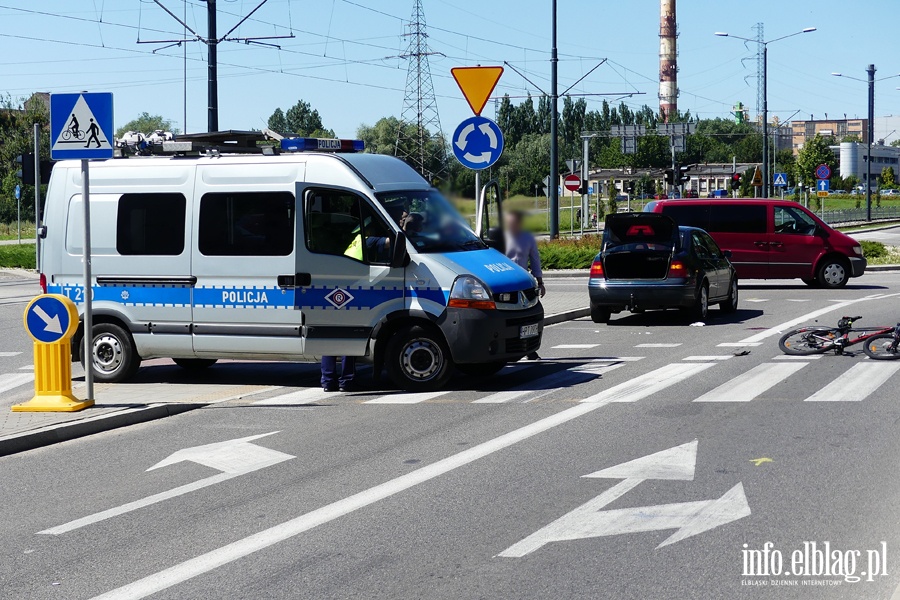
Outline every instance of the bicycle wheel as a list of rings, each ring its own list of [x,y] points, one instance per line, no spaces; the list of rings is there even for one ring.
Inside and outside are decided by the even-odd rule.
[[[69,129],[65,129],[62,133],[62,139],[65,140],[69,140],[71,137],[71,132]]]
[[[900,349],[894,340],[894,334],[883,334],[867,339],[864,344],[864,352],[870,358],[876,360],[893,360],[900,359]]]
[[[79,141],[84,140],[85,136],[85,132],[82,130],[78,130],[76,136],[77,134],[77,138]]]
[[[786,333],[779,341],[779,345],[784,354],[795,355],[807,355],[823,353],[834,347],[834,341],[841,336],[839,330],[831,328],[801,328]]]

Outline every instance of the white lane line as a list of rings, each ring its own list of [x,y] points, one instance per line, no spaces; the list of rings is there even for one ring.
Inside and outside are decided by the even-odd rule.
[[[855,365],[830,384],[824,387],[805,400],[808,401],[862,401],[890,379],[900,368],[900,364],[892,363],[883,363],[872,361],[867,361]]]
[[[601,344],[562,344],[551,347],[553,349],[589,349],[594,348],[599,346]]]
[[[694,402],[749,402],[806,366],[809,363],[766,363],[753,368],[695,399]]]
[[[19,370],[25,370],[32,371],[34,370],[34,366],[32,365],[29,365],[21,367],[20,366]]]
[[[589,413],[603,406],[609,402],[595,402],[587,404],[580,404],[468,449],[290,520],[173,566],[126,585],[97,596],[92,600],[135,600],[149,596],[283,541],[440,476]]]
[[[642,344],[639,344],[634,347],[638,348],[673,348],[678,347],[682,345],[681,343],[646,343]]]
[[[814,355],[787,355],[777,356],[772,360],[790,361],[794,360],[799,361],[803,361],[816,360],[820,359],[824,356],[820,354]]]
[[[582,401],[583,403],[634,402],[661,391],[702,371],[717,363],[672,363],[603,391]]]
[[[833,312],[860,302],[891,297],[900,296],[900,292],[895,294],[881,295],[879,294],[858,299],[846,301],[834,304],[824,308],[811,312],[758,333],[741,341],[742,344],[749,345],[749,343],[758,342],[762,341],[770,337],[781,334],[791,328],[809,321],[823,315]]]
[[[471,402],[475,404],[494,404],[509,403],[525,397],[535,393],[545,393],[556,391],[555,388],[563,387],[577,373],[585,373],[595,375],[599,375],[625,365],[625,362],[612,363],[605,360],[594,360],[589,363],[577,365],[563,371],[557,372],[514,387],[508,390],[497,392]]]
[[[724,361],[729,359],[735,356],[730,354],[728,355],[705,355],[689,356],[682,359],[684,361],[700,361],[704,362],[715,361]]]
[[[14,389],[27,383],[33,382],[34,378],[34,373],[8,373],[0,375],[0,394]]]
[[[739,342],[732,342],[728,343],[721,343],[716,346],[719,347],[758,347],[764,344],[761,342],[753,342],[749,343]]]
[[[0,352],[0,358],[5,357],[13,357],[22,354],[22,352],[15,352],[9,351],[11,352]]]
[[[760,303],[769,301],[769,299],[750,298],[748,299],[742,299],[742,301],[747,302],[756,303]]]
[[[310,404],[323,399],[328,396],[341,396],[342,394],[331,392],[326,392],[320,387],[297,390],[277,396],[253,402],[254,405],[283,406],[292,406]]]
[[[809,302],[812,300],[808,299],[787,299],[786,301],[790,302],[801,303]]]
[[[417,404],[450,393],[447,391],[438,391],[434,392],[400,393],[389,394],[363,402],[363,404]]]

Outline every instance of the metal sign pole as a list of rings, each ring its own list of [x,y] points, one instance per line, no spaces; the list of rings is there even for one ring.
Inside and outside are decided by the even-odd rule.
[[[92,291],[90,205],[89,190],[89,160],[81,159],[83,216],[83,252],[84,286],[83,298],[84,306],[84,325],[83,348],[86,390],[86,400],[94,400],[93,379],[93,364],[92,349],[93,343],[92,327],[93,323],[92,312]]]
[[[40,166],[40,124],[34,123],[33,128],[35,167],[34,203],[35,213],[35,236],[36,267],[39,272],[41,271],[40,259],[41,238],[39,234],[40,222],[41,188],[41,184],[40,175],[41,171]]]

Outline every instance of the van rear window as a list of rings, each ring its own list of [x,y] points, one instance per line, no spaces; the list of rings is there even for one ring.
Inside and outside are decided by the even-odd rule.
[[[163,255],[174,256],[182,254],[184,249],[186,200],[184,195],[176,193],[130,193],[121,195],[118,202],[116,248],[119,255]]]
[[[290,192],[235,192],[231,193],[208,193],[203,195],[200,206],[198,247],[202,254],[208,256],[288,256],[294,251],[294,224],[295,220],[294,197]]]
[[[714,233],[767,233],[767,206],[762,204],[758,205],[741,205],[710,203],[710,222],[707,231]]]

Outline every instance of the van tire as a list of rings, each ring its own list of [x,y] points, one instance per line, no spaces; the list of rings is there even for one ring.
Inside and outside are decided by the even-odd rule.
[[[487,377],[495,374],[501,370],[507,363],[504,361],[497,361],[495,362],[476,363],[464,364],[457,364],[456,366],[459,371],[465,375],[476,377]]]
[[[132,336],[122,327],[113,323],[98,323],[93,326],[93,333],[92,354],[97,357],[94,361],[94,380],[103,383],[116,383],[126,381],[135,375],[141,366],[141,359],[137,352]],[[82,367],[85,367],[84,350],[80,351]]]
[[[408,325],[397,330],[388,342],[386,350],[386,366],[392,380],[399,388],[412,392],[436,391],[443,388],[452,374],[452,359],[448,347],[439,331],[416,325]]]
[[[594,323],[608,323],[611,317],[611,310],[607,307],[599,305],[591,305],[590,309],[591,313],[591,318]]]
[[[817,271],[817,281],[818,285],[824,288],[833,289],[845,286],[849,280],[850,276],[850,267],[846,259],[839,257],[826,257],[821,262]]]
[[[206,369],[214,365],[217,361],[217,359],[200,359],[194,358],[190,359],[178,358],[173,358],[173,362],[179,366],[189,371],[197,371]]]
[[[820,285],[819,284],[816,278],[801,278],[801,281],[808,286],[813,287],[817,287]]]

